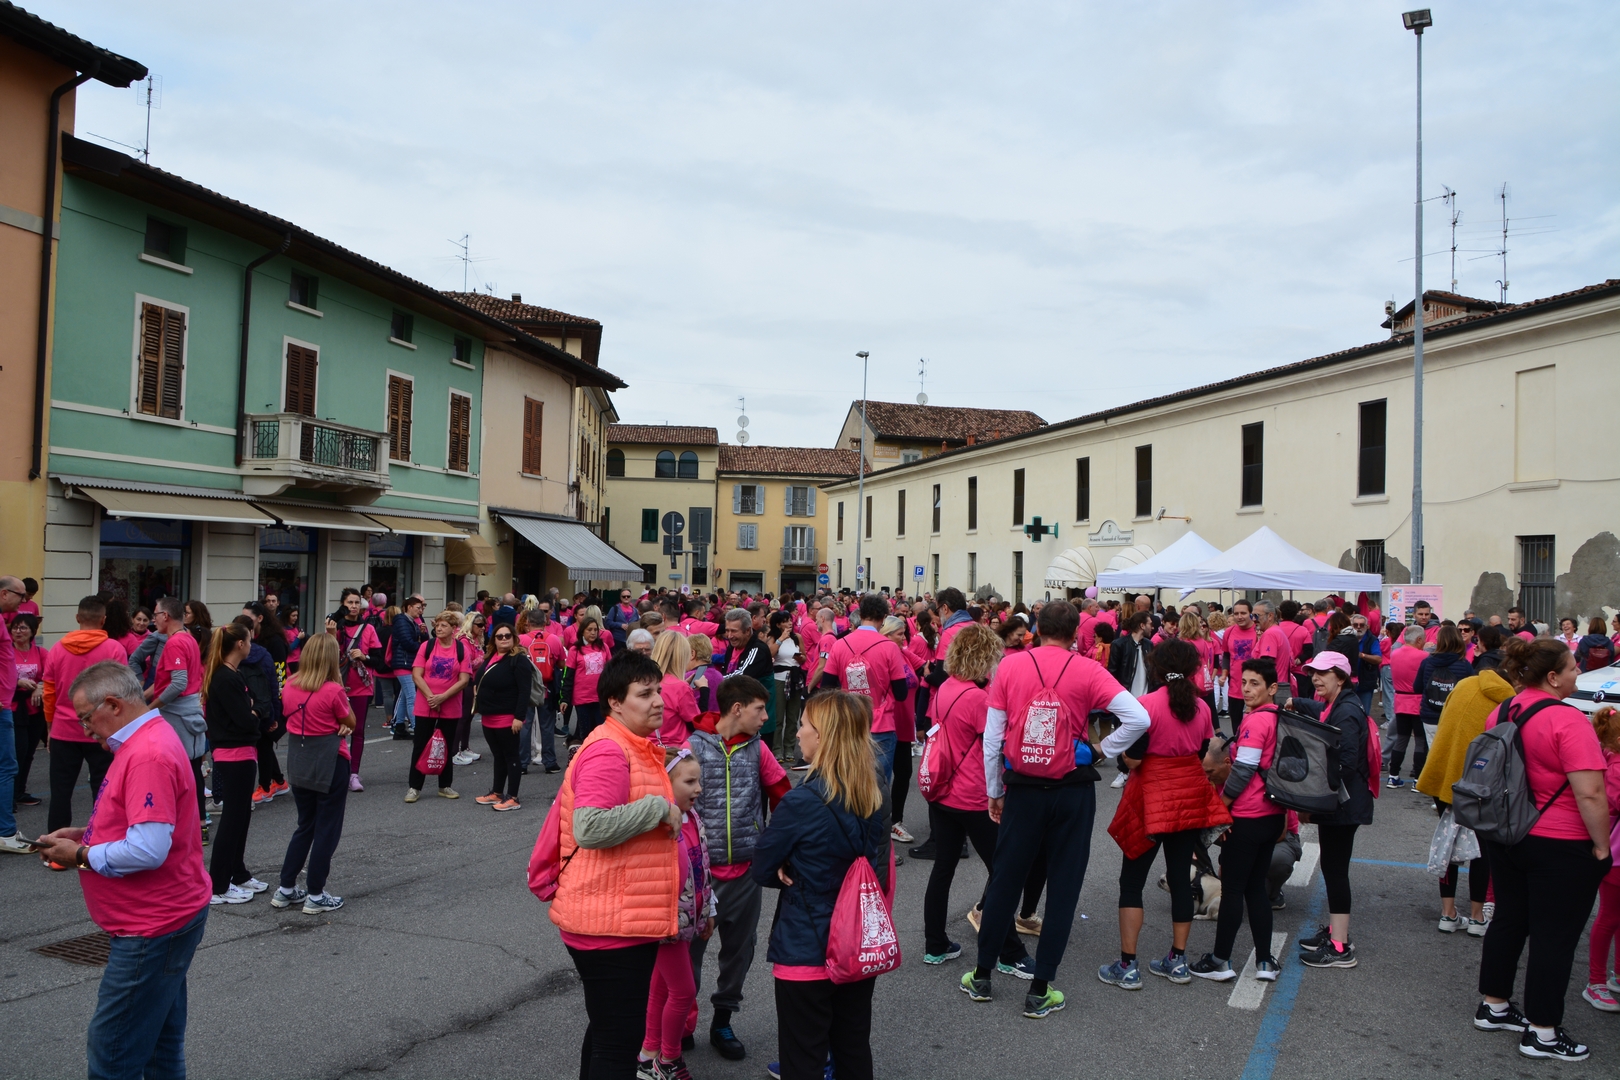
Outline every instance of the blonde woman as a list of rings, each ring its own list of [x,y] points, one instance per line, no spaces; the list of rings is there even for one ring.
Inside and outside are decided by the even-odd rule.
[[[804,783],[787,794],[778,805],[756,847],[751,873],[760,885],[785,890],[770,936],[767,958],[774,966],[782,1080],[820,1080],[830,1049],[841,1080],[872,1080],[871,1009],[875,978],[835,985],[824,975],[831,912],[847,871],[856,856],[869,859],[886,890],[890,866],[886,792],[881,785],[871,732],[871,699],[837,690],[817,694],[805,704],[798,730],[799,747],[811,769]]]
[[[1206,629],[1199,614],[1191,608],[1186,608],[1179,619],[1178,635],[1181,640],[1193,646],[1198,655],[1198,663],[1191,680],[1195,690],[1210,708],[1212,716],[1217,711],[1214,690],[1216,644]]]
[[[289,678],[282,692],[283,713],[290,736],[338,736],[332,781],[326,793],[295,785],[292,792],[299,817],[280,872],[280,886],[271,899],[271,906],[282,909],[302,901],[304,914],[319,914],[341,908],[344,900],[325,891],[331,858],[340,839],[349,787],[350,761],[346,738],[353,730],[356,722],[340,678],[337,638],[324,633],[310,636],[304,647],[298,671]],[[307,890],[297,888],[297,877],[307,861]]]
[[[425,775],[415,767],[436,729],[442,732],[448,748],[453,746],[462,712],[462,691],[471,679],[474,668],[482,659],[481,652],[472,648],[466,640],[457,636],[464,620],[460,613],[447,608],[434,617],[433,638],[419,647],[411,670],[416,693],[414,704],[415,725],[406,803],[414,803],[425,785]],[[438,795],[455,800],[460,795],[452,788],[454,761],[448,759],[438,778]]]
[[[685,635],[676,632],[659,634],[654,643],[652,658],[663,674],[660,690],[664,706],[662,723],[657,738],[660,743],[667,747],[685,746],[689,734],[700,713],[696,697],[685,677],[691,665],[692,649]]]

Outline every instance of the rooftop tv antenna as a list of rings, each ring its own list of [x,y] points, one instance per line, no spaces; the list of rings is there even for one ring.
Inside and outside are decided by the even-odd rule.
[[[925,391],[926,375],[926,370],[928,362],[928,358],[921,358],[919,361],[919,368],[918,372],[919,382],[919,393],[916,398],[918,405],[927,405],[929,399]]]
[[[144,141],[142,145],[137,146],[94,133],[87,133],[97,138],[135,151],[146,165],[150,163],[150,141],[151,113],[154,108],[161,108],[162,88],[161,76],[150,73],[144,81],[144,86],[138,85],[137,92],[146,111]]]
[[[1507,213],[1507,204],[1509,193],[1508,183],[1504,182],[1500,190],[1502,233],[1501,245],[1498,254],[1502,262],[1502,276],[1498,281],[1500,293],[1500,303],[1507,304],[1509,284],[1507,265],[1509,219]]]
[[[746,414],[746,408],[745,397],[739,396],[739,415],[737,419],[739,430],[736,435],[739,445],[746,445],[750,440],[750,436],[746,429],[750,422],[749,418]]]
[[[1443,197],[1449,209],[1451,240],[1450,252],[1451,260],[1451,292],[1456,293],[1458,284],[1456,276],[1456,259],[1458,250],[1456,238],[1457,229],[1461,215],[1456,204],[1457,193],[1448,186],[1442,185],[1445,193]]]
[[[461,249],[461,254],[455,257],[463,263],[463,292],[467,292],[471,260],[470,253],[470,232],[458,240],[447,241]]]

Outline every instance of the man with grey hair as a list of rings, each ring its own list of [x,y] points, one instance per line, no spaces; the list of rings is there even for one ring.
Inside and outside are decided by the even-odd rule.
[[[1402,634],[1402,645],[1394,649],[1389,660],[1395,697],[1396,735],[1390,747],[1387,788],[1398,789],[1405,786],[1400,774],[1408,743],[1415,739],[1411,777],[1414,785],[1422,770],[1428,751],[1427,736],[1420,719],[1422,695],[1415,690],[1415,680],[1422,662],[1428,656],[1426,628],[1415,623],[1406,626]]]
[[[1295,651],[1288,635],[1279,622],[1275,605],[1265,599],[1254,602],[1253,608],[1258,636],[1252,654],[1253,658],[1272,658],[1276,666],[1279,684],[1286,684],[1290,690],[1294,687],[1289,673],[1295,656]]]
[[[733,608],[725,612],[724,635],[729,645],[729,653],[723,677],[728,679],[740,674],[748,675],[768,687],[774,680],[774,663],[771,650],[759,637],[755,630],[753,615],[741,608]]]
[[[630,630],[627,636],[627,647],[630,651],[634,651],[650,657],[655,643],[655,636],[652,631],[642,627]]]
[[[91,919],[111,937],[109,956],[88,1033],[88,1070],[91,1077],[159,1076],[184,1077],[188,969],[205,927],[212,886],[204,866],[191,763],[174,731],[146,701],[140,682],[123,662],[106,661],[82,669],[65,693],[82,732],[99,742],[114,757],[97,796],[89,827],[59,829],[42,838],[41,857],[82,871],[78,876]]]
[[[18,836],[14,812],[14,789],[18,766],[11,704],[16,693],[17,677],[14,645],[8,630],[0,635],[0,686],[0,852],[27,853],[32,849]],[[27,593],[22,580],[4,575],[0,580],[0,616],[8,617],[17,610]]]

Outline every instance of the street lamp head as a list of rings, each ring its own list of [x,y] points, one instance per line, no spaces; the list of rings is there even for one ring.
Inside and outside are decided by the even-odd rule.
[[[856,353],[857,357],[866,360],[869,356],[869,351],[860,351]]]
[[[1403,13],[1402,17],[1404,27],[1415,32],[1416,34],[1421,35],[1424,29],[1433,25],[1430,9],[1421,9]]]

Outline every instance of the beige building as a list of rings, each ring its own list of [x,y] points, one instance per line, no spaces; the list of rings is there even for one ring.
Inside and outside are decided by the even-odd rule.
[[[923,589],[992,587],[1010,599],[1062,595],[1073,579],[1045,572],[1056,556],[1071,549],[1100,570],[1129,547],[1161,551],[1190,528],[1224,550],[1265,524],[1307,553],[1330,564],[1381,572],[1388,584],[1409,582],[1413,394],[1410,333],[1370,344],[1077,418],[878,471],[865,481],[873,512],[863,550],[874,585],[914,589],[905,568],[924,567]],[[1571,293],[1459,315],[1432,296],[1425,338],[1425,583],[1445,586],[1444,614],[1500,614],[1515,601],[1539,621],[1620,609],[1620,542],[1615,536],[1620,487],[1603,425],[1620,407],[1620,278]],[[835,521],[841,506],[850,528],[833,532],[827,562],[847,568],[832,584],[853,586],[855,482],[824,487]],[[1035,542],[1024,530],[1037,518],[1060,531]]]
[[[77,84],[93,76],[108,86],[125,87],[147,75],[145,65],[94,45],[19,8],[8,5],[0,9],[0,398],[8,403],[11,422],[0,428],[0,519],[6,523],[0,541],[0,564],[8,574],[46,579],[46,455],[48,445],[48,386],[62,172],[56,132],[73,133]],[[52,222],[51,239],[47,239],[46,220]]]
[[[717,473],[713,559],[715,586],[754,594],[796,591],[807,595],[815,592],[819,565],[825,562],[829,502],[818,492],[818,484],[857,474],[859,455],[855,450],[817,448],[721,445]]]
[[[937,406],[870,401],[865,403],[866,450],[870,466],[876,468],[909,463],[947,450],[1030,432],[1045,425],[1043,418],[1029,411]],[[834,447],[859,452],[862,442],[862,402],[852,402]]]
[[[659,425],[611,424],[606,428],[605,487],[601,534],[612,546],[642,568],[644,581],[650,586],[710,588],[716,481],[719,451],[717,429],[710,427]],[[680,514],[680,554],[671,554],[664,520],[672,511]]]

